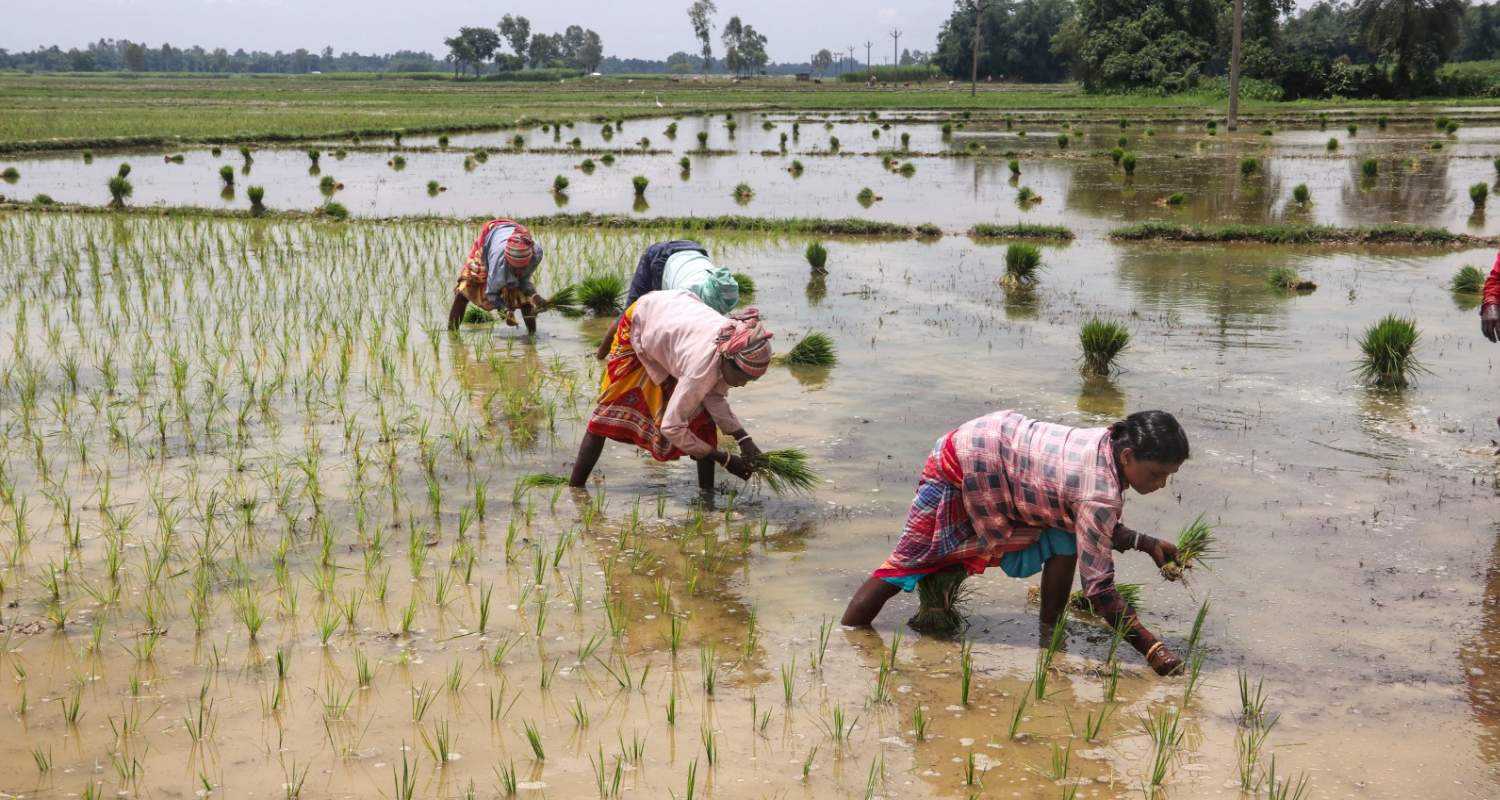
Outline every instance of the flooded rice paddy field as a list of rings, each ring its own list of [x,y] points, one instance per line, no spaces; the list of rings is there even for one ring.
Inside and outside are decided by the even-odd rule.
[[[829,276],[810,280],[800,238],[722,237],[706,242],[721,261],[749,275],[781,349],[813,329],[833,336],[840,363],[823,369],[777,367],[731,401],[763,447],[805,447],[825,481],[812,497],[773,497],[726,476],[713,507],[696,505],[689,464],[656,465],[611,444],[588,494],[516,486],[520,475],[567,470],[600,370],[589,354],[608,321],[544,315],[535,342],[500,324],[443,331],[451,278],[473,229],[442,222],[340,225],[11,212],[0,217],[5,366],[0,380],[2,581],[0,790],[11,796],[458,797],[835,797],[1141,797],[1155,752],[1144,726],[1181,710],[1182,740],[1159,797],[1239,797],[1240,671],[1263,686],[1272,726],[1251,780],[1306,773],[1311,798],[1493,797],[1500,749],[1500,558],[1494,522],[1494,352],[1478,335],[1473,308],[1443,288],[1458,265],[1488,263],[1489,252],[1109,245],[1094,239],[1044,249],[1044,274],[1034,296],[1008,296],[997,287],[1005,250],[950,236],[933,242],[830,241]],[[1103,424],[1132,409],[1168,408],[1188,427],[1195,454],[1165,492],[1126,500],[1129,525],[1168,536],[1201,513],[1218,526],[1222,557],[1187,586],[1162,583],[1144,555],[1120,556],[1120,581],[1140,583],[1147,622],[1180,650],[1200,603],[1209,599],[1202,683],[1155,678],[1128,652],[1113,693],[1105,669],[1109,637],[1079,620],[1038,701],[1030,584],[991,574],[972,581],[972,683],[964,706],[961,645],[904,631],[912,600],[893,600],[872,634],[835,626],[848,595],[894,544],[919,468],[935,437],[974,415],[1011,407],[1076,425]],[[1368,390],[1350,373],[1363,327],[1391,311],[1419,320],[1426,373],[1405,393]],[[545,231],[544,293],[596,270],[630,270],[647,234]],[[1115,378],[1086,380],[1076,369],[1078,325],[1097,315],[1125,322],[1134,337]],[[1266,272],[1283,264],[1318,282],[1315,294],[1289,296],[1266,287]]]
[[[1495,158],[1500,157],[1500,125],[1478,115],[1451,134],[1437,132],[1429,119],[1398,118],[1383,129],[1370,119],[1361,119],[1352,135],[1341,120],[1250,120],[1233,136],[1184,119],[1130,120],[1044,116],[969,119],[902,112],[860,121],[853,115],[741,114],[629,120],[606,140],[606,123],[580,122],[571,127],[454,134],[443,148],[435,136],[405,138],[398,149],[390,141],[259,148],[248,165],[233,146],[165,152],[98,153],[89,164],[76,153],[4,158],[20,172],[16,180],[0,185],[0,194],[26,202],[41,193],[61,202],[102,205],[109,199],[106,184],[123,162],[131,164],[132,203],[246,209],[246,187],[263,186],[271,209],[313,209],[325,202],[324,177],[342,186],[330,195],[357,216],[479,216],[500,207],[517,216],[565,211],[654,216],[741,214],[765,217],[864,217],[903,223],[933,223],[954,232],[982,222],[1064,224],[1083,234],[1101,233],[1123,221],[1236,222],[1304,222],[1349,225],[1403,222],[1485,234],[1500,234],[1500,214],[1475,213],[1468,187],[1496,179]],[[1117,145],[1137,155],[1136,172],[1130,177],[1108,155]],[[1307,184],[1312,201],[1304,207],[1291,200],[1296,185]],[[225,165],[235,170],[235,186],[226,188],[218,172]],[[651,181],[642,198],[631,189],[635,175]],[[1257,172],[1242,176],[1241,161],[1256,158]],[[1041,198],[1040,202],[1018,203],[1023,187]],[[320,150],[320,166],[313,170],[306,149]],[[553,191],[557,176],[568,178],[565,192]],[[1375,159],[1376,175],[1363,172],[1365,159]],[[750,186],[750,198],[735,197],[739,184]],[[877,199],[858,198],[864,187]]]

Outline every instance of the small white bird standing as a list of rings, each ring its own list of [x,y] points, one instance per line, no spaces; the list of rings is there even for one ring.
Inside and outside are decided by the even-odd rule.
[[[655,103],[656,107],[660,108],[664,107],[663,103],[659,100],[659,94],[655,96]]]

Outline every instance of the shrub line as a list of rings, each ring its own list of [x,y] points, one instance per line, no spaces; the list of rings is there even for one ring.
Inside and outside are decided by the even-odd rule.
[[[1118,241],[1172,241],[1194,243],[1250,242],[1276,244],[1406,244],[1460,246],[1494,245],[1500,242],[1500,237],[1486,237],[1452,232],[1442,228],[1403,224],[1392,224],[1364,227],[1341,227],[1322,225],[1264,225],[1242,224],[1214,225],[1182,225],[1164,222],[1143,222],[1112,230],[1108,237]]]

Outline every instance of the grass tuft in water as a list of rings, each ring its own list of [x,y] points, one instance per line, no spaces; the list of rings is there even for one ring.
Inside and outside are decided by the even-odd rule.
[[[1414,320],[1389,314],[1368,328],[1358,342],[1362,354],[1354,369],[1363,381],[1384,388],[1400,388],[1408,386],[1415,374],[1424,370],[1416,356],[1416,349],[1420,336]]]
[[[1489,189],[1488,184],[1481,182],[1473,183],[1469,188],[1469,195],[1476,211],[1481,210],[1486,206]]]
[[[808,263],[814,272],[820,274],[826,274],[825,264],[827,260],[828,252],[825,246],[820,242],[815,241],[809,243],[805,251],[805,257]]]
[[[1008,288],[1026,288],[1034,285],[1041,267],[1041,250],[1037,245],[1026,243],[1012,243],[1006,249],[1006,271],[1001,283]]]
[[[1080,343],[1084,368],[1086,372],[1099,375],[1108,375],[1113,370],[1115,359],[1128,348],[1130,337],[1129,332],[1122,323],[1102,320],[1095,318],[1085,323],[1080,330]]]
[[[785,354],[778,358],[779,363],[795,366],[833,366],[837,360],[836,348],[830,337],[821,332],[814,331],[805,335]]]

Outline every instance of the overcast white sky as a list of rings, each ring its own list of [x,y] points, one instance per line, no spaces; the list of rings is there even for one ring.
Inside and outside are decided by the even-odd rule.
[[[533,32],[559,32],[571,23],[599,31],[608,56],[664,58],[675,50],[698,50],[685,11],[691,0],[519,0],[511,2],[376,0],[41,0],[0,0],[5,24],[0,25],[0,47],[15,51],[56,44],[65,49],[106,37],[158,44],[290,51],[302,46],[315,51],[329,44],[337,51],[388,52],[400,49],[425,50],[440,56],[446,51],[441,41],[462,25],[494,26],[505,12],[529,17]],[[873,41],[873,61],[889,61],[892,29],[901,29],[900,47],[930,50],[953,5],[953,0],[718,0],[717,30],[734,14],[768,37],[768,52],[773,61],[804,61],[819,48],[839,49],[854,45],[862,62],[865,40]],[[716,35],[713,48],[717,57],[722,49]]]

